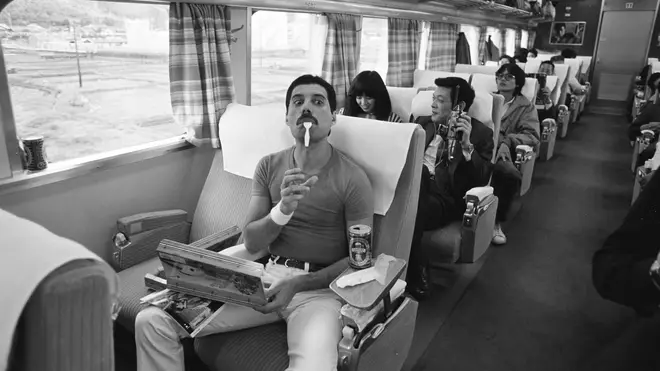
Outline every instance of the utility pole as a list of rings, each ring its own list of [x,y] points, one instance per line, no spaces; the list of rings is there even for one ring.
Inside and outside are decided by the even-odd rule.
[[[80,62],[80,58],[78,48],[77,36],[76,29],[76,25],[72,22],[69,20],[71,27],[72,25],[73,31],[74,40],[76,56],[78,72],[79,80],[79,87],[81,88],[83,87],[81,71]]]

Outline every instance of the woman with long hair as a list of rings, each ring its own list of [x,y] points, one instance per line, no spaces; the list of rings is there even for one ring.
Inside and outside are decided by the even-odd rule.
[[[403,121],[396,113],[392,112],[392,106],[389,94],[385,85],[380,75],[375,71],[363,71],[356,76],[352,81],[345,107],[339,110],[338,114],[349,116],[366,118],[392,122],[400,123]]]

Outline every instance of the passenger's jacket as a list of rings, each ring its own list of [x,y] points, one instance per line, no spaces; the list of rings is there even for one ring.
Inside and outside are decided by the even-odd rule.
[[[629,126],[628,131],[628,136],[629,140],[634,141],[637,137],[641,135],[641,126],[648,124],[652,122],[660,122],[660,105],[652,103],[647,103],[642,109],[639,115],[635,119]],[[656,136],[652,142],[657,142],[657,136]]]
[[[504,114],[501,121],[498,149],[502,144],[506,144],[513,153],[518,145],[529,145],[537,152],[540,142],[540,126],[537,111],[535,105],[522,95],[518,95],[514,99],[510,106]]]
[[[467,162],[462,154],[462,150],[460,145],[455,146],[455,159],[449,166],[450,188],[455,201],[464,203],[463,198],[466,192],[472,188],[486,185],[489,181],[492,170],[492,161],[494,151],[493,132],[490,128],[473,117],[471,120],[472,129],[470,137],[470,141],[474,146],[474,151],[470,162]],[[435,129],[434,124],[430,116],[419,117],[415,122],[424,128],[426,133],[425,144],[425,152],[435,135]],[[440,189],[446,189],[446,184],[438,184]],[[436,182],[442,181],[440,177],[435,177]]]
[[[656,309],[660,303],[660,291],[653,283],[649,274],[650,268],[660,249],[660,232],[660,176],[654,174],[630,209],[621,226],[607,238],[602,248],[594,254],[592,264],[592,277],[595,288],[602,297],[611,301],[636,309],[641,315]]]

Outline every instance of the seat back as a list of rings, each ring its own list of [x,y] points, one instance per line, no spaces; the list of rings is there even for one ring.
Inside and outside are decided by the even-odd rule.
[[[530,102],[534,103],[535,101],[538,90],[538,80],[535,78],[531,78],[527,77],[525,80],[525,83],[523,87],[521,92],[523,96],[525,96]]]
[[[478,73],[492,75],[494,76],[496,72],[499,68],[497,65],[492,66],[484,65],[457,64],[455,70],[456,72],[472,74]]]
[[[499,62],[497,61],[486,61],[484,65],[487,66],[491,67],[494,66],[499,66]]]
[[[414,81],[413,88],[422,88],[435,87],[435,83],[434,83],[437,78],[452,77],[459,77],[464,79],[469,82],[470,80],[470,73],[452,72],[429,70],[418,70],[418,69],[414,71]]]
[[[537,73],[539,69],[540,65],[544,60],[542,60],[538,58],[534,59],[532,59],[527,62],[524,69],[525,73]]]
[[[589,72],[591,64],[592,58],[591,56],[578,56],[575,58],[582,62],[581,63],[581,72],[582,74],[586,74]]]
[[[558,79],[557,85],[558,84],[560,90],[558,91],[557,100],[554,105],[564,104],[566,96],[568,89],[568,80],[569,66],[564,64],[555,64],[555,74]]]
[[[515,63],[524,71],[526,67],[526,63],[520,62]]]
[[[581,66],[582,62],[580,60],[576,59],[568,58],[570,59],[565,59],[565,64],[569,66],[570,66],[570,76],[575,76],[573,77],[579,78],[581,71]]]
[[[392,87],[388,86],[387,88],[390,98],[392,106],[392,111],[398,115],[402,119],[404,123],[408,123],[410,118],[410,114],[412,101],[417,92],[418,88],[398,87]]]
[[[472,78],[471,85],[475,91],[483,91],[493,93],[497,91],[497,83],[494,74],[489,74],[475,73]]]
[[[0,369],[12,371],[39,371],[43,370],[64,371],[114,371],[113,335],[112,328],[113,304],[117,304],[118,278],[114,270],[98,256],[76,242],[58,236],[36,223],[13,215],[0,209],[0,235],[4,246],[8,251],[11,264],[6,264],[0,272],[0,279],[6,283],[0,291],[6,301],[0,321]]]
[[[341,147],[343,138],[348,138],[353,142],[359,143],[364,136],[365,124],[369,132],[374,132],[378,138],[390,138],[395,142],[403,137],[402,133],[408,133],[403,149],[401,161],[401,170],[394,181],[393,197],[385,215],[374,215],[374,244],[380,252],[385,253],[407,260],[409,254],[419,194],[419,189],[425,133],[421,127],[345,116],[338,116],[329,141],[360,165],[364,158]],[[224,226],[233,225],[243,225],[251,191],[251,181],[248,177],[235,175],[225,171],[225,163],[235,163],[235,159],[224,159],[220,150],[216,155],[199,200],[193,223],[191,240],[204,237]],[[220,121],[220,136],[226,157],[234,156],[239,152],[230,144],[238,136],[254,141],[254,131],[258,130],[260,135],[274,143],[268,153],[275,152],[275,147],[288,148],[294,141],[291,137],[289,142],[282,136],[290,132],[284,123],[284,108],[254,107],[232,104],[227,109]],[[392,161],[387,168],[382,167],[382,158],[378,164],[371,164],[371,168],[382,169],[382,174],[390,174],[392,170]],[[261,146],[251,146],[246,152],[258,153],[258,158],[263,158]],[[372,186],[376,189],[373,171],[365,169],[372,182]],[[251,162],[245,166],[253,170],[245,172],[253,174],[256,163]],[[254,125],[246,125],[246,122],[263,122],[256,130]],[[227,130],[235,130],[232,136],[227,135]],[[239,140],[238,148],[246,148]],[[385,147],[391,148],[390,144],[386,142]],[[275,117],[282,117],[278,121]]]
[[[660,72],[660,61],[654,61],[651,66],[651,73],[653,73]],[[650,74],[649,75],[650,77]]]

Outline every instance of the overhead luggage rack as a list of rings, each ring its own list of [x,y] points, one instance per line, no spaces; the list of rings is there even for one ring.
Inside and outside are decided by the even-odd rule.
[[[524,20],[539,22],[545,19],[542,15],[538,15],[526,10],[516,8],[501,4],[494,1],[480,0],[445,0],[444,2],[453,5],[456,9],[460,10],[475,9],[483,11],[499,13],[506,16],[510,16]]]

